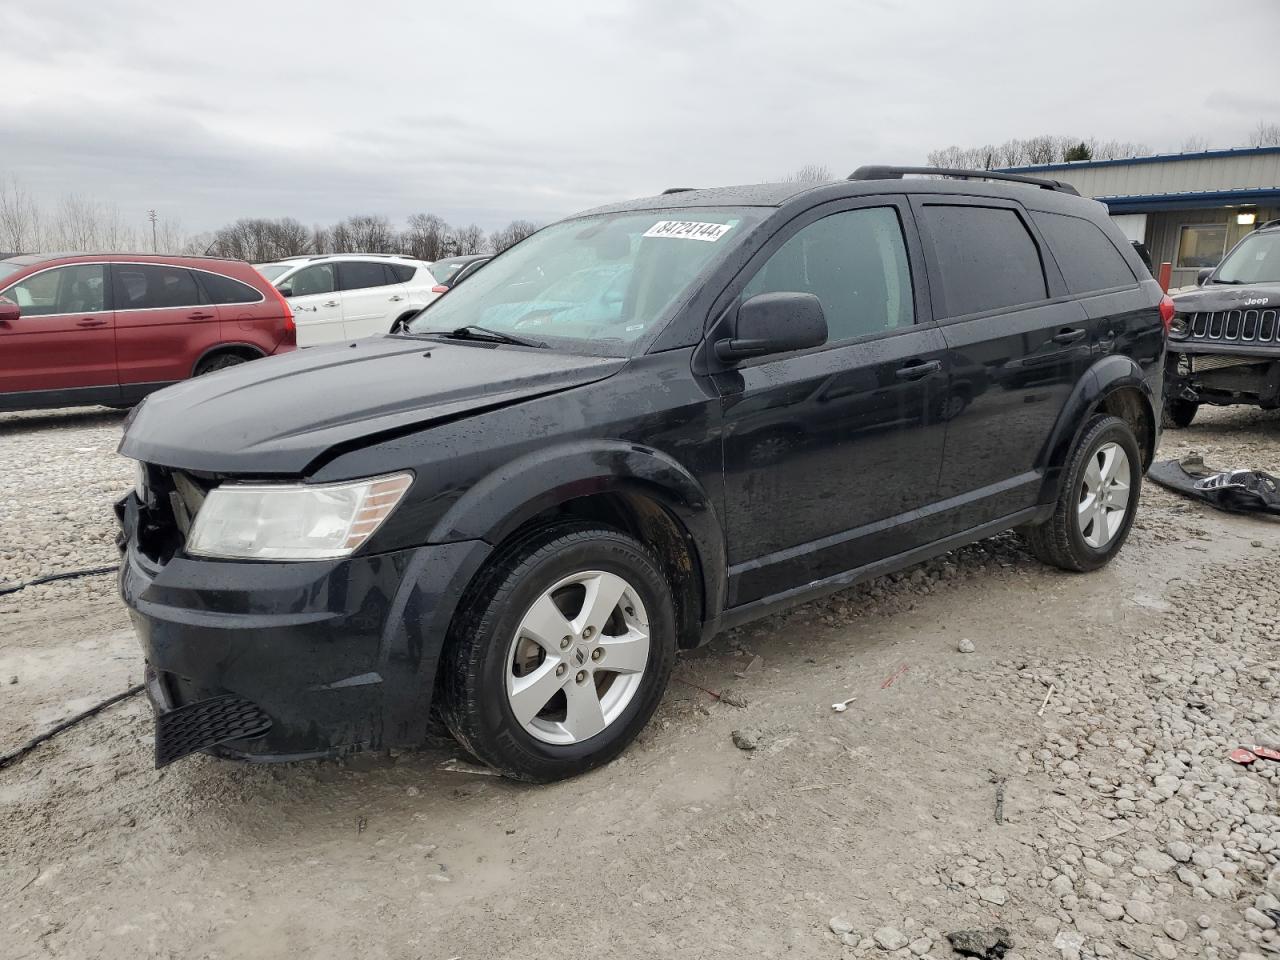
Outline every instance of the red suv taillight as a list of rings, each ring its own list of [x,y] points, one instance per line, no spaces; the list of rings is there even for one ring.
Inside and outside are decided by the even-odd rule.
[[[296,345],[296,325],[292,311],[288,302],[274,285],[268,284],[269,289],[277,301],[282,311],[284,319],[284,335],[282,339],[282,344]]]
[[[1176,313],[1176,307],[1171,297],[1165,294],[1159,303],[1159,309],[1165,335],[1168,336],[1170,331],[1173,319]]]
[[[431,288],[431,292],[437,294],[443,294],[448,292],[449,288],[447,285],[437,284]]]

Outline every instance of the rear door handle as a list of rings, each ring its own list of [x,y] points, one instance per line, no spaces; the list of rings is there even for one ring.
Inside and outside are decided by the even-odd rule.
[[[335,307],[339,305],[338,301],[332,300],[321,304],[326,307]]]
[[[1059,344],[1069,344],[1077,342],[1086,336],[1086,331],[1078,328],[1064,328],[1052,338],[1053,342]]]
[[[202,320],[213,319],[214,315],[212,314],[200,312],[196,312],[188,315],[188,319],[195,320]]]
[[[937,360],[911,362],[896,370],[894,375],[901,380],[918,380],[942,370],[942,362]]]
[[[106,319],[96,318],[85,318],[75,322],[77,326],[83,328],[93,328],[105,326],[108,322]]]
[[[401,301],[405,298],[400,295],[393,295],[388,299],[392,302],[397,302]]]

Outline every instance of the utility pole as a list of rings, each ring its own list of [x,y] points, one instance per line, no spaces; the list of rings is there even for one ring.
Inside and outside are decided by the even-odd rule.
[[[148,210],[148,219],[151,224],[153,243],[153,253],[158,253],[157,232],[157,214],[155,208]]]

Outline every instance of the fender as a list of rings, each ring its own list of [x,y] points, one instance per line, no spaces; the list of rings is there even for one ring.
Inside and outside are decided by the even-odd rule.
[[[1159,430],[1158,402],[1153,389],[1140,366],[1129,356],[1114,354],[1097,360],[1080,379],[1065,404],[1041,457],[1045,470],[1038,503],[1052,503],[1057,499],[1067,457],[1091,416],[1101,405],[1108,395],[1121,388],[1136,388],[1143,397],[1155,428]]]
[[[706,619],[715,618],[724,606],[727,577],[727,563],[723,530],[710,497],[689,470],[671,456],[653,448],[624,441],[596,440],[566,443],[520,457],[489,474],[469,490],[440,519],[428,537],[431,544],[480,539],[496,546],[530,518],[570,500],[601,493],[634,493],[648,496],[671,513],[688,534],[700,564]]]

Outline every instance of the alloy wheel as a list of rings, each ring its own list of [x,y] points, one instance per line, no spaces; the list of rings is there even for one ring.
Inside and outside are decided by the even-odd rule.
[[[1091,457],[1084,473],[1077,510],[1078,527],[1086,544],[1094,549],[1103,550],[1118,533],[1123,525],[1128,511],[1131,480],[1131,469],[1129,459],[1122,447],[1113,442],[1103,444]]]
[[[511,711],[526,732],[542,742],[562,745],[577,744],[600,733],[621,716],[640,688],[650,655],[649,619],[636,589],[622,577],[609,572],[594,570],[575,573],[558,581],[542,593],[526,611],[512,639],[506,660],[506,691]]]

